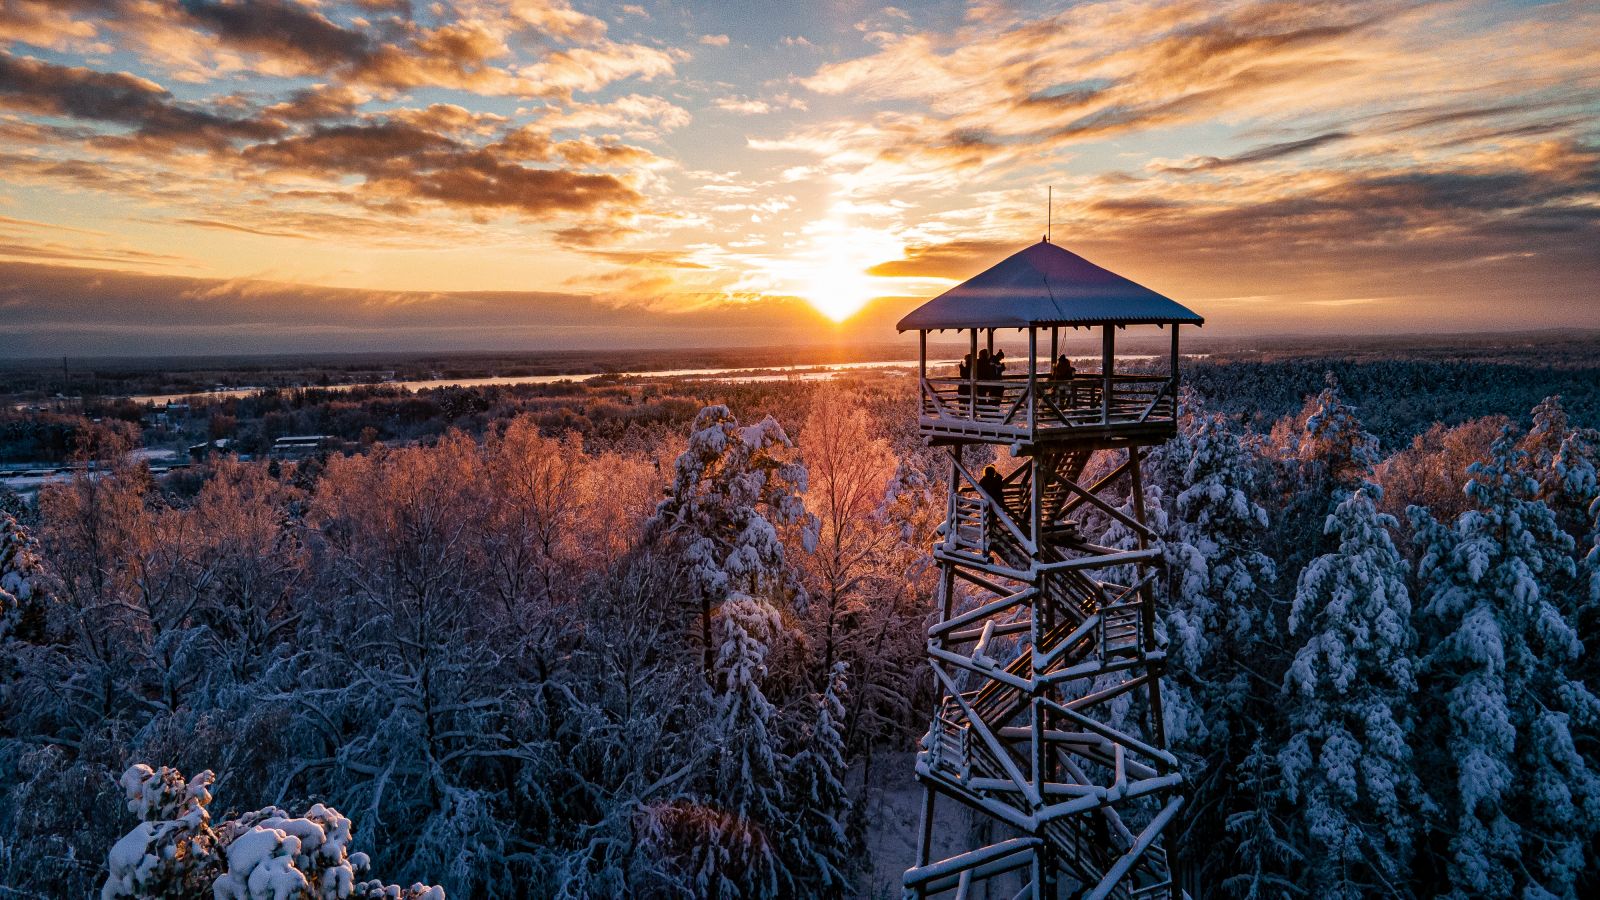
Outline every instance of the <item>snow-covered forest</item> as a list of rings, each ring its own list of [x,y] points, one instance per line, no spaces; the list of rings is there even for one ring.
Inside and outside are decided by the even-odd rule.
[[[26,502],[0,496],[0,881],[19,896],[385,896],[682,897],[895,896],[873,873],[911,860],[876,860],[871,794],[917,745],[934,700],[922,650],[936,582],[929,548],[945,512],[943,456],[919,442],[911,384],[882,376],[736,391],[650,438],[597,439],[584,421],[516,414],[425,442],[280,464],[212,457],[201,477],[155,480],[119,430],[84,444],[100,468]],[[1171,840],[1205,897],[1581,897],[1600,893],[1600,668],[1592,651],[1600,612],[1600,431],[1559,399],[1432,427],[1352,403],[1332,377],[1296,411],[1268,417],[1276,399],[1186,397],[1179,438],[1153,452],[1144,489],[1165,542],[1167,728],[1192,793]],[[1382,418],[1383,443],[1362,422]]]

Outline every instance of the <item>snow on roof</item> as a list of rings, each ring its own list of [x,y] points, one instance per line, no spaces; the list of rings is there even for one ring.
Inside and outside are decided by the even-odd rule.
[[[979,328],[1023,328],[1042,325],[1138,324],[1159,323],[1203,324],[1204,318],[1173,300],[1096,265],[1048,241],[1038,242],[910,311],[897,325],[898,331]]]

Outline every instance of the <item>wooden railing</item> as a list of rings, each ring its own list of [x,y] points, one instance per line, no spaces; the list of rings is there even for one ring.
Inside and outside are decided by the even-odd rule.
[[[1026,437],[1039,431],[1174,422],[1176,407],[1173,379],[1164,375],[1138,374],[1112,374],[1107,395],[1107,379],[1098,374],[1081,374],[1064,380],[1040,378],[1031,384],[1026,374],[976,381],[954,377],[927,376],[922,379],[922,414],[925,425],[945,425],[955,430],[973,430]]]

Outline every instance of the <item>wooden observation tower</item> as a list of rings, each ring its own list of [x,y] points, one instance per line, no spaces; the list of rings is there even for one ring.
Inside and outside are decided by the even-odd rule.
[[[1180,326],[1204,323],[1192,310],[1046,241],[1023,250],[911,312],[897,326],[920,333],[920,432],[932,444],[947,447],[951,462],[947,518],[934,549],[941,572],[938,621],[929,629],[927,650],[940,698],[915,766],[925,792],[917,861],[903,876],[906,897],[965,896],[982,880],[1005,875],[1033,899],[1179,897],[1162,834],[1182,805],[1182,776],[1165,746],[1160,681],[1166,657],[1155,637],[1155,573],[1161,554],[1145,516],[1140,464],[1143,452],[1175,435]],[[930,858],[939,824],[936,803],[950,798],[992,819],[985,844],[939,861]],[[1170,331],[1170,358],[1134,374],[1117,366],[1117,335],[1130,326],[1153,326]],[[1100,331],[1099,371],[1071,371],[1056,365],[1063,328]],[[969,361],[952,376],[929,371],[928,333],[966,332]],[[1023,462],[1008,475],[981,475],[970,446],[1004,446]],[[996,330],[1026,332],[1028,355],[997,372],[991,364]],[[1101,535],[1086,533],[1086,516],[1123,533],[1122,547],[1102,546]],[[1079,482],[1096,450],[1115,454],[1090,484]]]

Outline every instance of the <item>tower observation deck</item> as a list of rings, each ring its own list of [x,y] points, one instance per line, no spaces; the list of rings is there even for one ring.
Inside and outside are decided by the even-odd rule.
[[[967,893],[979,881],[1000,877],[1034,899],[1180,897],[1162,833],[1182,806],[1182,775],[1165,745],[1160,682],[1166,659],[1154,631],[1159,546],[1147,522],[1140,464],[1146,449],[1176,435],[1179,328],[1204,322],[1185,306],[1042,240],[911,311],[897,329],[919,332],[920,432],[929,443],[949,449],[948,513],[933,552],[940,568],[937,621],[929,628],[927,650],[939,699],[915,766],[925,791],[917,858],[903,878],[907,898]],[[954,800],[989,820],[981,845],[936,862],[930,858],[938,839],[940,800]],[[1117,366],[1117,334],[1137,325],[1170,332],[1170,358],[1141,356],[1137,373]],[[927,335],[949,330],[967,336],[968,357],[953,373],[931,371]],[[1064,329],[1099,331],[1099,358],[1079,368],[1060,362]],[[996,366],[995,332],[1025,332],[1027,360]],[[996,446],[1021,462],[1007,474],[982,469]]]

